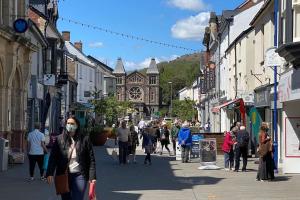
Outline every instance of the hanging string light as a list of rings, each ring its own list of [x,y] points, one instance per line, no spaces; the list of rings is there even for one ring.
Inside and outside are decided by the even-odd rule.
[[[196,52],[200,52],[200,50],[197,50],[176,45],[165,43],[152,40],[137,36],[127,34],[119,32],[117,32],[107,29],[93,25],[89,24],[87,24],[67,18],[61,17],[59,19],[66,22],[78,25],[80,25],[83,27],[91,28],[95,30],[97,30],[121,37],[125,38],[129,38],[133,40],[135,40],[144,41],[149,43],[167,47],[170,48],[182,49],[188,51]]]

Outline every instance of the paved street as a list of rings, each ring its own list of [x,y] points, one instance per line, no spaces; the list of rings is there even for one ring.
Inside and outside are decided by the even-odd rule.
[[[146,166],[142,163],[144,156],[139,150],[138,160],[138,164],[130,164],[126,166],[119,166],[109,155],[113,148],[105,147],[95,147],[97,162],[97,172],[98,180],[97,189],[98,199],[107,200],[156,200],[160,199],[167,200],[224,200],[239,199],[264,200],[262,199],[279,200],[299,200],[299,195],[300,175],[278,175],[276,181],[272,182],[257,182],[255,179],[257,165],[254,164],[254,160],[250,158],[249,167],[249,172],[242,173],[242,172],[237,173],[220,170],[197,170],[198,163],[182,163],[175,161],[175,157],[154,156],[152,166]],[[38,180],[28,183],[24,180],[27,176],[28,166],[27,164],[13,166],[8,172],[0,173],[0,199],[7,200],[25,199],[32,200],[50,200],[59,199],[55,195],[53,186],[49,186],[45,183]],[[222,166],[222,157],[220,156],[218,165]]]

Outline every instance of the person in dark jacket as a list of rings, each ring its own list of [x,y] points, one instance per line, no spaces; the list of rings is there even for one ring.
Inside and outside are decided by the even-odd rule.
[[[182,161],[183,163],[187,163],[189,159],[189,153],[191,149],[192,143],[192,135],[189,126],[190,125],[186,122],[185,121],[180,130],[179,129],[178,138],[178,143],[181,147],[181,153]]]
[[[152,164],[151,159],[151,153],[153,153],[154,147],[154,142],[155,140],[152,133],[152,132],[156,131],[151,127],[151,124],[147,124],[146,127],[142,133],[143,140],[142,143],[142,147],[144,150],[146,154],[146,156],[144,160],[144,164],[148,164],[150,165]]]
[[[246,171],[247,163],[248,150],[249,138],[249,133],[246,131],[245,126],[241,126],[239,131],[237,132],[236,141],[235,156],[236,154],[235,163],[235,172],[238,172],[240,164],[240,158],[242,155],[243,159],[243,162],[242,171]]]
[[[171,156],[171,153],[169,148],[168,147],[169,143],[170,145],[170,133],[168,129],[167,125],[164,121],[162,124],[162,129],[160,135],[161,146],[162,146],[160,154],[161,156],[163,153],[164,146],[166,148],[170,156]]]
[[[88,136],[85,136],[80,133],[80,123],[76,117],[70,117],[67,121],[65,129],[67,129],[63,133],[57,137],[50,155],[47,172],[46,174],[48,183],[51,184],[53,181],[53,177],[54,173],[57,175],[61,175],[65,173],[66,169],[68,173],[70,192],[61,195],[62,200],[85,200],[84,196],[88,180],[91,187],[95,188],[96,178],[96,171],[94,154],[92,146]]]

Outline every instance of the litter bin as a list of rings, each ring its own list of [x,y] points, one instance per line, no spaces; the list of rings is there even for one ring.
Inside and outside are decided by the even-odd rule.
[[[9,145],[9,141],[3,138],[0,138],[0,171],[6,171],[8,168],[8,161]]]

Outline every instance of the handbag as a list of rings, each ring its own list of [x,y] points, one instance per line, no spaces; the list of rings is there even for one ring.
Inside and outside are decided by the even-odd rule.
[[[264,157],[269,153],[271,148],[272,148],[271,142],[269,141],[265,143],[262,143],[259,148],[259,153],[260,157]]]
[[[115,148],[114,148],[112,152],[112,157],[116,162],[118,159],[118,154]]]
[[[60,175],[56,175],[55,177],[54,184],[55,182],[56,194],[59,195],[64,194],[70,192],[68,176],[68,168],[73,152],[73,151],[76,146],[76,142],[75,144],[71,151],[70,155],[68,159],[68,162],[67,167],[64,173],[65,174]]]

